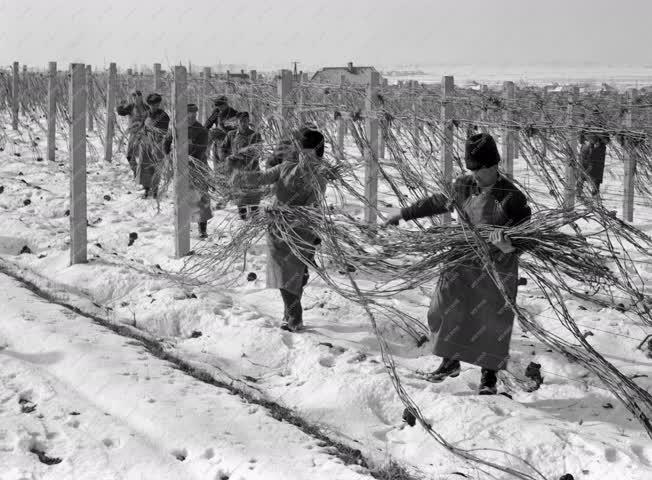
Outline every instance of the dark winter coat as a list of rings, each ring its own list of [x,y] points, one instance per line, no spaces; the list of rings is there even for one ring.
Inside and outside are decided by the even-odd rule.
[[[147,140],[141,144],[141,159],[138,171],[138,177],[141,184],[146,188],[156,187],[158,184],[157,168],[160,168],[160,163],[165,158],[164,144],[167,133],[169,127],[170,119],[166,112],[159,109],[158,111],[150,110],[148,116],[145,121]]]
[[[210,206],[209,187],[209,181],[212,175],[211,174],[207,159],[208,139],[208,130],[200,123],[196,121],[188,127],[188,144],[190,187],[195,198],[193,202],[197,212],[197,221],[201,222],[205,222],[213,217],[212,211]],[[173,138],[171,132],[168,132],[164,146],[165,153],[170,154]]]
[[[433,337],[434,353],[441,357],[453,358],[493,370],[505,369],[508,358],[514,315],[491,276],[491,273],[479,258],[462,266],[444,267],[432,299],[428,314],[428,321]],[[456,202],[468,222],[474,225],[486,225],[503,226],[515,225],[529,219],[531,212],[524,194],[502,175],[490,191],[481,193],[472,176],[460,176],[454,183],[454,203],[443,194],[436,194],[402,210],[402,217],[407,220],[445,213],[453,210]],[[504,254],[491,245],[494,262],[500,278],[511,300],[516,301],[518,275],[518,253]]]
[[[248,147],[262,143],[261,135],[249,127],[245,132],[241,132],[239,128],[228,132],[221,148],[222,150],[222,158],[226,159],[230,155],[239,153],[243,153],[248,160],[252,170],[257,169],[259,162],[259,155],[256,149],[247,149]]]
[[[594,184],[598,186],[603,182],[603,175],[605,166],[606,152],[606,143],[609,141],[601,138],[595,142],[590,140],[585,142],[581,147],[580,156],[581,164],[584,171]]]
[[[221,110],[215,108],[204,124],[204,127],[211,131],[211,139],[221,142],[225,139],[228,132],[237,128],[237,117],[238,111],[228,105],[225,109]]]
[[[145,103],[138,104],[130,103],[125,105],[118,105],[116,110],[119,116],[129,116],[129,125],[127,129],[128,135],[127,151],[126,154],[128,160],[133,169],[136,170],[137,166],[138,146],[138,137],[142,132],[143,126],[151,108]]]
[[[263,172],[241,172],[236,175],[235,181],[254,186],[273,185],[275,196],[275,205],[286,207],[316,205],[325,192],[329,171],[321,159],[311,155],[303,155],[300,159],[293,161],[286,161]],[[268,288],[284,289],[297,295],[303,290],[303,281],[307,266],[314,256],[318,238],[309,226],[296,223],[290,227],[290,235],[300,239],[294,242],[301,253],[298,257],[292,250],[291,246],[283,240],[274,226],[270,227],[267,237],[268,250],[266,279]]]

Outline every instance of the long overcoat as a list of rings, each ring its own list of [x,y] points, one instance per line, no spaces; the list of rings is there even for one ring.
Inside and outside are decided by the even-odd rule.
[[[325,191],[329,171],[322,160],[311,154],[302,154],[297,159],[285,161],[263,172],[238,173],[234,180],[251,185],[273,185],[275,196],[275,205],[284,207],[315,206]],[[275,225],[269,228],[267,236],[268,249],[266,279],[268,288],[284,289],[297,295],[301,293],[307,266],[312,263],[319,239],[309,226],[295,221],[290,226],[287,231],[281,232]],[[289,235],[295,239],[291,244],[284,239],[284,235]]]
[[[134,174],[136,174],[138,163],[139,145],[139,136],[142,136],[142,132],[145,121],[149,113],[150,109],[148,105],[144,103],[130,103],[126,105],[118,105],[116,109],[119,116],[128,116],[129,120],[129,124],[127,129],[128,137],[127,149],[126,156]]]
[[[586,141],[582,147],[580,153],[581,164],[584,171],[595,185],[599,186],[603,181],[603,175],[605,166],[606,152],[606,141],[601,138],[596,141]]]
[[[141,142],[140,147],[140,162],[138,168],[137,177],[140,184],[146,188],[156,188],[158,184],[157,168],[161,168],[161,162],[165,159],[164,145],[170,121],[169,115],[162,110],[150,111],[145,123],[146,139]]]
[[[514,314],[493,279],[490,270],[479,257],[466,263],[444,268],[432,297],[427,320],[433,337],[433,352],[440,357],[453,358],[493,370],[505,369],[508,357]],[[517,224],[529,219],[531,212],[524,195],[505,177],[501,176],[491,190],[481,193],[471,175],[458,178],[454,185],[455,203],[440,193],[402,209],[402,217],[407,220],[439,214],[453,210],[454,203],[458,205],[467,221],[474,225],[508,226]],[[501,281],[512,301],[516,299],[518,276],[518,253],[504,254],[492,245],[492,256]]]

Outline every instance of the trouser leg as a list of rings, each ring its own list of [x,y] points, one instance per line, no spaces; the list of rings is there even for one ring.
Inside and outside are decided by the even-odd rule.
[[[280,289],[281,294],[284,304],[284,321],[288,324],[290,328],[296,328],[303,325],[302,314],[303,311],[301,301],[302,291],[297,294],[284,289]]]

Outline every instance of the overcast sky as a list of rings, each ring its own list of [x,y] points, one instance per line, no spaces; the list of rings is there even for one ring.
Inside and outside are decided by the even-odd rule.
[[[342,0],[188,0],[184,1],[152,0],[0,0],[0,66],[16,60],[29,65],[45,65],[52,59],[63,65],[75,61],[101,66],[113,60],[123,67],[160,62],[166,66],[190,59],[195,65],[245,64],[253,68],[285,66],[296,60],[304,70],[323,65],[340,65],[350,61],[384,67],[396,65],[477,64],[504,64],[519,65],[558,62],[571,64],[594,62],[605,65],[652,65],[652,1],[648,0]]]

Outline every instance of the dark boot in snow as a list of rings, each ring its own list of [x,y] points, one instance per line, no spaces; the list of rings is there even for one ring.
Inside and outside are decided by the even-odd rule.
[[[481,379],[479,390],[479,395],[494,395],[497,393],[497,389],[496,385],[497,381],[496,371],[488,369],[482,368]]]
[[[282,330],[294,333],[298,332],[304,329],[304,325],[302,323],[300,324],[292,325],[289,323],[285,322],[283,323],[282,323],[280,327],[281,329]]]
[[[198,223],[199,231],[199,236],[201,239],[205,239],[208,237],[207,232],[207,222],[200,222]]]
[[[459,360],[454,360],[447,358],[443,358],[442,362],[438,368],[433,372],[426,375],[426,379],[431,382],[438,383],[443,381],[448,377],[456,377],[460,374],[461,368]]]
[[[146,199],[150,196],[149,195],[150,189],[149,188],[145,188],[144,191],[143,197],[141,198]]]

